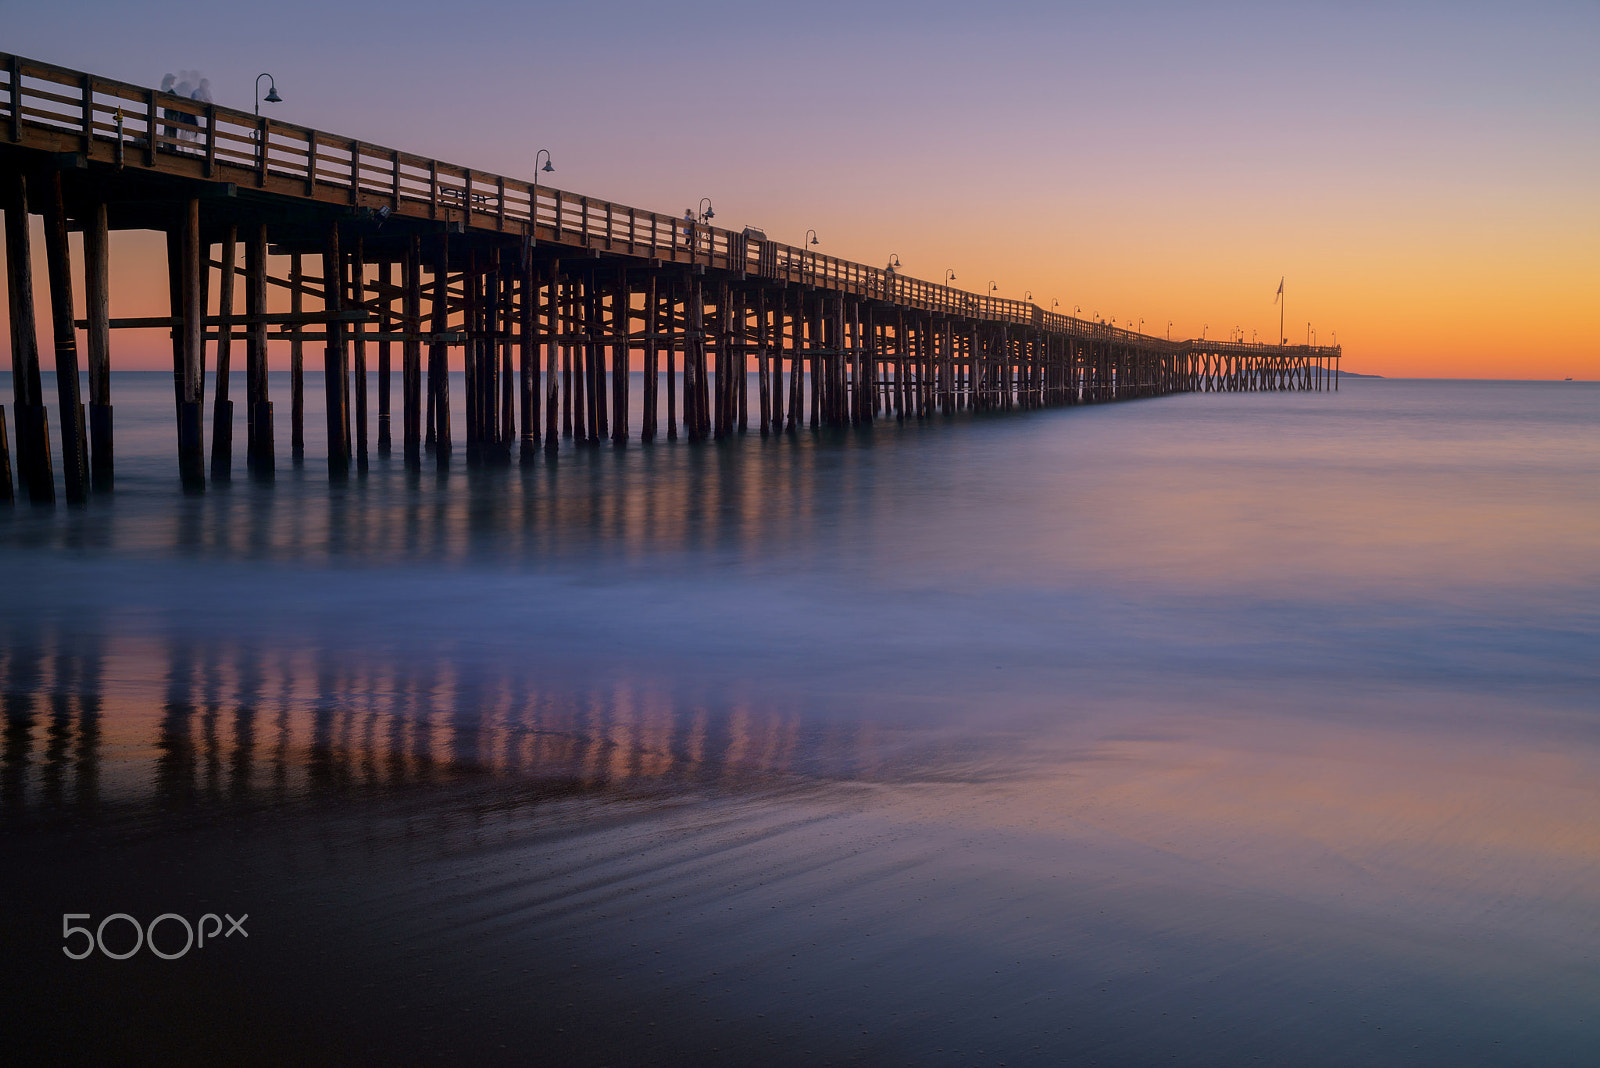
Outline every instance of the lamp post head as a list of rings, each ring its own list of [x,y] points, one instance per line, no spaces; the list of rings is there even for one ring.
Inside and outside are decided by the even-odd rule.
[[[545,173],[549,173],[553,172],[553,166],[549,159],[547,158],[542,168],[541,168]]]
[[[282,101],[281,97],[278,93],[274,85],[269,85],[269,89],[267,94],[264,98],[266,102],[273,103],[277,103]]]

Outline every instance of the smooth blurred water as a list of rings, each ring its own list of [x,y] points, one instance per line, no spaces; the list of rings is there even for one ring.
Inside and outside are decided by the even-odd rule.
[[[106,826],[192,862],[322,897],[328,931],[351,917],[416,940],[402,964],[377,937],[348,958],[393,979],[391,995],[347,994],[369,1027],[409,1036],[407,982],[438,969],[508,1007],[528,991],[479,952],[538,940],[606,973],[582,989],[631,1021],[614,1032],[574,1023],[564,1055],[597,1063],[835,1058],[920,1063],[1242,1063],[1590,1063],[1600,1029],[1600,389],[1591,384],[1347,380],[1340,392],[1194,396],[708,444],[578,448],[525,465],[405,469],[397,454],[330,485],[314,399],[303,466],[288,460],[288,396],[277,399],[278,478],[269,485],[244,478],[242,419],[233,482],[187,498],[176,487],[169,377],[115,375],[119,489],[84,506],[0,513],[0,684],[6,708],[0,811],[14,845]],[[195,827],[257,826],[261,805],[311,813],[304,833],[353,856],[340,897],[276,853],[189,844]],[[510,813],[494,851],[439,829],[417,875],[416,812]],[[41,901],[42,929],[13,927],[7,941],[54,955],[63,904]],[[90,865],[79,876],[110,902],[119,874]],[[680,895],[706,916],[691,935],[665,902]],[[27,870],[9,865],[7,894],[36,896]],[[490,1058],[509,1052],[475,1030],[463,1047]],[[543,1001],[534,1033],[555,1035],[560,1011]],[[315,927],[281,921],[279,947]],[[342,813],[385,812],[353,832]]]

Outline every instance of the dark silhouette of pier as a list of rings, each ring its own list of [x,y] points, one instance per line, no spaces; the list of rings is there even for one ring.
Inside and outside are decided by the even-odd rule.
[[[151,327],[171,329],[179,471],[187,490],[206,487],[206,363],[212,371],[210,475],[226,479],[232,468],[235,413],[228,380],[237,341],[246,364],[245,457],[254,477],[272,477],[282,417],[267,398],[268,345],[288,344],[291,370],[290,454],[303,457],[305,347],[322,354],[330,474],[337,477],[396,446],[413,465],[431,451],[443,462],[457,442],[451,411],[463,411],[468,458],[534,457],[570,444],[629,441],[630,363],[641,357],[645,382],[639,440],[724,438],[756,428],[762,435],[950,413],[1107,402],[1182,392],[1337,388],[1340,348],[1166,340],[779,244],[753,228],[738,232],[459,166],[0,52],[0,205],[5,208],[18,482],[33,501],[55,500],[32,288],[29,213],[43,214],[65,496],[76,501],[115,482],[110,371],[113,330]],[[167,234],[168,316],[109,318],[109,231],[151,229]],[[75,312],[69,230],[82,230],[85,309]],[[448,370],[454,349],[465,361],[465,403],[453,406]],[[0,500],[13,494],[3,408],[0,412]],[[84,337],[90,397],[79,397],[79,329]],[[290,311],[268,311],[271,289],[288,290]],[[392,379],[398,369],[400,428],[393,430]],[[371,360],[377,361],[377,403],[367,396]],[[214,284],[219,313],[208,314]]]

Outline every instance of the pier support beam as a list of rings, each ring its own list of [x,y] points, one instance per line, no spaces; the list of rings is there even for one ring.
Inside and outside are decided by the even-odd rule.
[[[421,306],[421,238],[414,237],[409,240],[402,266],[402,285],[404,289],[403,322],[406,335],[403,345],[403,388],[404,454],[408,467],[420,465],[422,438],[422,409],[421,334],[423,328]]]
[[[173,339],[174,380],[180,477],[185,493],[203,493],[205,489],[205,466],[202,413],[204,341],[203,324],[204,304],[199,225],[199,199],[191,198],[182,205],[177,226],[168,232],[169,288],[174,319],[178,320]]]
[[[114,485],[114,452],[112,411],[110,395],[109,242],[107,209],[104,201],[96,199],[84,221],[85,288],[87,325],[86,333],[90,397],[89,402],[90,476],[94,491],[110,491]]]
[[[48,416],[43,400],[33,296],[30,226],[26,177],[15,175],[5,190],[7,269],[14,396],[14,418],[17,432],[18,476],[33,503],[54,503],[55,497],[52,462],[48,439]]]
[[[246,265],[246,310],[251,319],[246,342],[247,380],[247,464],[257,477],[271,479],[275,470],[275,449],[273,429],[273,406],[269,399],[266,324],[259,319],[266,311],[267,263],[267,229],[263,223],[247,231],[245,255]]]
[[[560,295],[561,286],[560,263],[553,259],[549,266],[547,288],[545,299],[545,421],[544,448],[547,453],[554,454],[559,450],[559,415],[560,385],[558,368],[560,339],[563,330]]]
[[[348,363],[343,322],[331,321],[326,324],[327,340],[324,355],[326,416],[328,442],[328,462],[330,478],[341,479],[348,475],[351,457],[348,406]],[[325,235],[323,261],[325,308],[330,314],[343,311],[344,267],[337,224],[329,224]]]
[[[520,458],[527,460],[537,455],[540,434],[539,389],[539,349],[537,333],[540,299],[537,270],[532,258],[524,248],[520,265],[521,300],[516,307],[519,322],[520,422]]]
[[[300,338],[301,328],[296,324],[291,341],[291,441],[292,459],[297,462],[302,460],[304,455],[304,366],[303,343]],[[303,313],[304,281],[302,254],[297,253],[292,256],[290,269],[291,311],[297,315]]]
[[[392,450],[391,424],[392,420],[392,342],[385,336],[378,344],[378,435],[377,448],[380,456],[388,456]],[[380,294],[378,305],[386,313],[392,312],[394,305],[394,263],[385,259],[380,269],[379,278]],[[394,331],[395,320],[390,314],[380,316],[379,329],[386,335]],[[408,334],[415,328],[405,327]]]
[[[87,499],[89,485],[83,409],[80,395],[79,368],[72,286],[70,252],[60,175],[59,171],[51,173],[45,199],[45,235],[60,416],[60,428],[64,489],[68,502],[81,502]]]
[[[219,309],[221,321],[218,328],[216,347],[216,384],[214,404],[211,473],[213,480],[228,481],[231,477],[233,411],[234,407],[229,395],[237,246],[237,228],[229,225],[222,243],[219,294]]]

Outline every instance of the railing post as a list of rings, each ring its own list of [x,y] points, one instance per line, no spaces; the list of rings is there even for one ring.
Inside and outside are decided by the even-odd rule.
[[[14,143],[21,142],[22,113],[23,109],[21,65],[19,57],[12,55],[9,63],[10,93],[10,140]]]
[[[269,130],[270,120],[265,117],[259,117],[257,125],[258,153],[257,168],[258,166],[257,182],[258,188],[265,186],[268,172]]]
[[[158,110],[156,104],[156,90],[146,90],[146,119],[147,123],[145,153],[146,158],[145,162],[147,167],[155,166],[157,148],[157,138],[159,133],[158,118]]]
[[[216,134],[216,112],[214,104],[207,104],[205,110],[207,127],[204,172],[207,178],[213,177],[215,166]]]
[[[93,123],[93,105],[94,79],[92,75],[85,74],[83,80],[83,96],[82,113],[83,135],[82,147],[85,157],[88,157],[92,150],[94,132]]]

